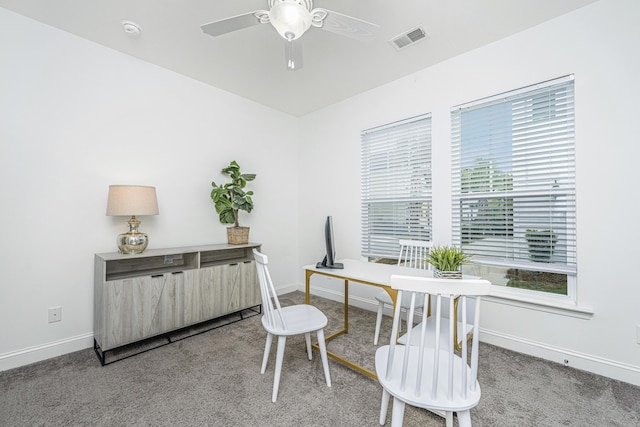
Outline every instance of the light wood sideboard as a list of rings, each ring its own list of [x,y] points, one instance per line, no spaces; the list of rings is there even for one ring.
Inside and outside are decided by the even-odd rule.
[[[243,245],[231,245],[225,244],[148,250],[141,254],[125,255],[118,253],[107,253],[95,254],[94,283],[94,348],[103,366],[106,362],[106,352],[126,345],[181,329],[260,305],[261,299],[258,279],[252,249],[260,249],[260,244],[251,243]]]

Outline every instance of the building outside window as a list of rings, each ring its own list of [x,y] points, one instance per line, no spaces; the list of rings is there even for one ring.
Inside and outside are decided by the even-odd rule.
[[[431,205],[432,195],[431,172],[431,114],[425,114],[420,116],[366,130],[361,133],[361,223],[362,227],[361,246],[362,256],[377,262],[396,262],[399,251],[398,239],[431,240],[432,232],[432,218]]]
[[[471,268],[467,272],[491,280],[494,285],[502,285],[518,293],[541,292],[575,299],[576,273],[576,217],[574,119],[574,84],[573,75],[452,108],[451,112],[452,126],[452,203],[453,243],[473,255]]]

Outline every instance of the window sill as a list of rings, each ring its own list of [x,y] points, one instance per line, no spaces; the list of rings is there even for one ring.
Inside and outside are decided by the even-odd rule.
[[[483,297],[483,300],[494,303],[514,306],[539,311],[583,319],[590,319],[594,313],[592,308],[579,305],[572,301],[564,301],[551,297],[545,298],[544,296],[538,297],[525,296],[512,293],[502,288],[505,287],[493,285],[489,296]]]

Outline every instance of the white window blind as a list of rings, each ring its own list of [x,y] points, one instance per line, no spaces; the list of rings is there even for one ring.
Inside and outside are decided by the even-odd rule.
[[[452,158],[453,242],[472,255],[474,262],[517,267],[546,272],[576,274],[576,219],[574,121],[574,83],[572,75],[490,98],[452,108]]]
[[[431,240],[431,204],[432,194],[431,171],[431,114],[425,114],[420,116],[366,130],[361,133],[361,214],[362,234],[361,241],[362,255],[366,257],[397,257],[399,252],[398,239]]]

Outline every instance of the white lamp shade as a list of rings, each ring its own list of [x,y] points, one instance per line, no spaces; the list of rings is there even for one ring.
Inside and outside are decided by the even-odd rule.
[[[311,16],[308,10],[303,6],[294,0],[277,0],[269,12],[269,17],[270,21],[274,27],[282,37],[290,41],[297,39],[309,29],[311,25]]]
[[[106,216],[115,216],[158,215],[158,207],[155,187],[145,186],[123,185],[111,185],[109,188]]]

